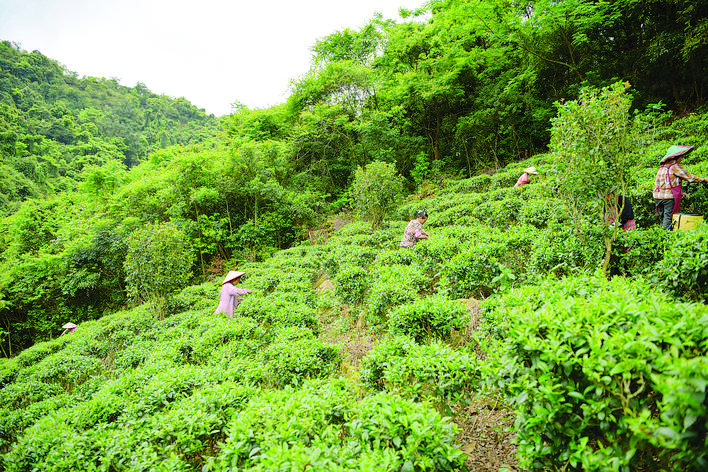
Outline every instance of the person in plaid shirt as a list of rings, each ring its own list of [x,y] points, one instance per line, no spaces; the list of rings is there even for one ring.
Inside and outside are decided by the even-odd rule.
[[[681,180],[692,182],[708,182],[708,179],[691,175],[680,165],[681,157],[693,150],[693,146],[679,146],[675,145],[670,147],[660,162],[660,166],[657,172],[653,192],[657,213],[661,220],[661,227],[668,229],[671,225],[672,221],[672,214],[680,212],[680,207],[682,194],[681,185]]]

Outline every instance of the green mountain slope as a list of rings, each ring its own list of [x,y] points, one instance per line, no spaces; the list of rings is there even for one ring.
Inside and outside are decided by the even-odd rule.
[[[0,46],[0,165],[0,215],[15,211],[23,200],[33,197],[38,198],[74,188],[84,167],[109,163],[119,163],[129,168],[146,158],[150,152],[170,145],[202,142],[215,136],[220,128],[218,119],[206,114],[183,98],[176,99],[151,93],[144,85],[126,87],[113,80],[91,77],[79,78],[58,63],[36,51],[28,53],[8,41],[1,41]]]
[[[265,261],[239,265],[248,274],[243,285],[253,289],[232,320],[214,314],[219,281],[188,287],[157,312],[148,304],[83,323],[72,333],[31,347],[15,357],[0,361],[2,455],[4,470],[74,470],[81,468],[140,470],[262,470],[311,468],[317,470],[457,470],[473,460],[461,452],[460,431],[445,415],[462,416],[466,403],[480,397],[493,398],[518,418],[515,429],[521,466],[532,469],[570,465],[574,470],[654,467],[665,471],[678,464],[698,470],[706,459],[703,446],[707,417],[705,384],[707,308],[668,296],[705,296],[699,269],[690,263],[708,255],[706,229],[673,233],[644,226],[620,241],[629,252],[617,251],[615,264],[628,276],[605,282],[593,276],[602,257],[602,238],[579,240],[563,201],[546,200],[551,180],[544,177],[516,190],[512,186],[521,168],[533,163],[544,175],[551,164],[541,156],[488,176],[437,184],[437,191],[425,199],[413,199],[399,208],[399,218],[374,231],[368,223],[353,222],[329,234],[325,244],[303,245],[278,252]],[[407,219],[421,206],[431,214],[426,226],[432,237],[408,251],[396,248]],[[374,349],[354,363],[343,348],[324,341],[358,328],[375,340]],[[640,202],[651,190],[647,176],[638,178],[632,194],[637,202],[637,220],[647,223],[652,217]],[[457,299],[483,298],[481,319],[474,319]],[[695,169],[705,165],[701,149],[693,158]],[[685,284],[693,269],[700,281]]]

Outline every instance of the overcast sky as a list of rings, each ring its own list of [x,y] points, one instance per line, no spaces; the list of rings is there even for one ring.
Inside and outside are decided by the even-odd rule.
[[[185,98],[198,107],[218,116],[230,113],[232,103],[238,101],[250,108],[266,108],[286,101],[290,81],[303,75],[309,69],[310,49],[318,39],[345,28],[359,30],[378,12],[388,19],[399,19],[398,8],[417,9],[425,0],[191,0],[0,0],[0,39],[16,43],[27,52],[36,50],[82,76],[116,78],[122,85],[131,87],[141,81],[154,93]]]

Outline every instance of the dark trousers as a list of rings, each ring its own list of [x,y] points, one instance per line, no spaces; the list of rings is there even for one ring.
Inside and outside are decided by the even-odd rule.
[[[671,225],[674,203],[674,199],[655,199],[655,202],[657,210],[657,214],[661,220],[661,227],[668,229]]]

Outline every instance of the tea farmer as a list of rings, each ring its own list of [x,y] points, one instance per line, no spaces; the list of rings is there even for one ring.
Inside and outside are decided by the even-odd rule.
[[[661,227],[668,229],[671,225],[672,219],[672,214],[680,212],[681,199],[683,194],[682,189],[681,180],[692,182],[708,182],[708,179],[694,176],[688,173],[680,164],[682,156],[688,154],[693,150],[693,146],[684,146],[674,145],[669,147],[666,153],[662,158],[656,175],[653,196],[655,200],[657,215],[661,220]]]
[[[71,322],[69,322],[62,326],[64,330],[60,336],[66,334],[71,333],[79,326]]]
[[[405,248],[411,248],[421,239],[429,239],[430,235],[422,229],[422,225],[427,221],[428,217],[427,213],[420,209],[417,213],[417,217],[409,222],[405,229],[403,237],[400,243],[400,247]]]
[[[620,226],[624,232],[635,230],[637,229],[636,223],[630,199],[625,196],[621,195],[616,196],[614,192],[608,195],[609,207],[609,212],[606,218],[611,224],[615,224],[619,218],[619,222]]]
[[[239,297],[240,295],[244,295],[252,293],[251,289],[238,288],[236,285],[240,283],[240,279],[246,272],[233,271],[229,271],[222,284],[219,304],[214,313],[214,314],[223,313],[227,314],[229,318],[233,318],[234,312],[240,302],[244,299]]]
[[[524,169],[522,174],[519,178],[514,186],[514,188],[520,187],[527,184],[529,181],[529,175],[531,174],[536,175],[540,175],[539,174],[536,170],[535,166],[532,166],[525,169]]]

